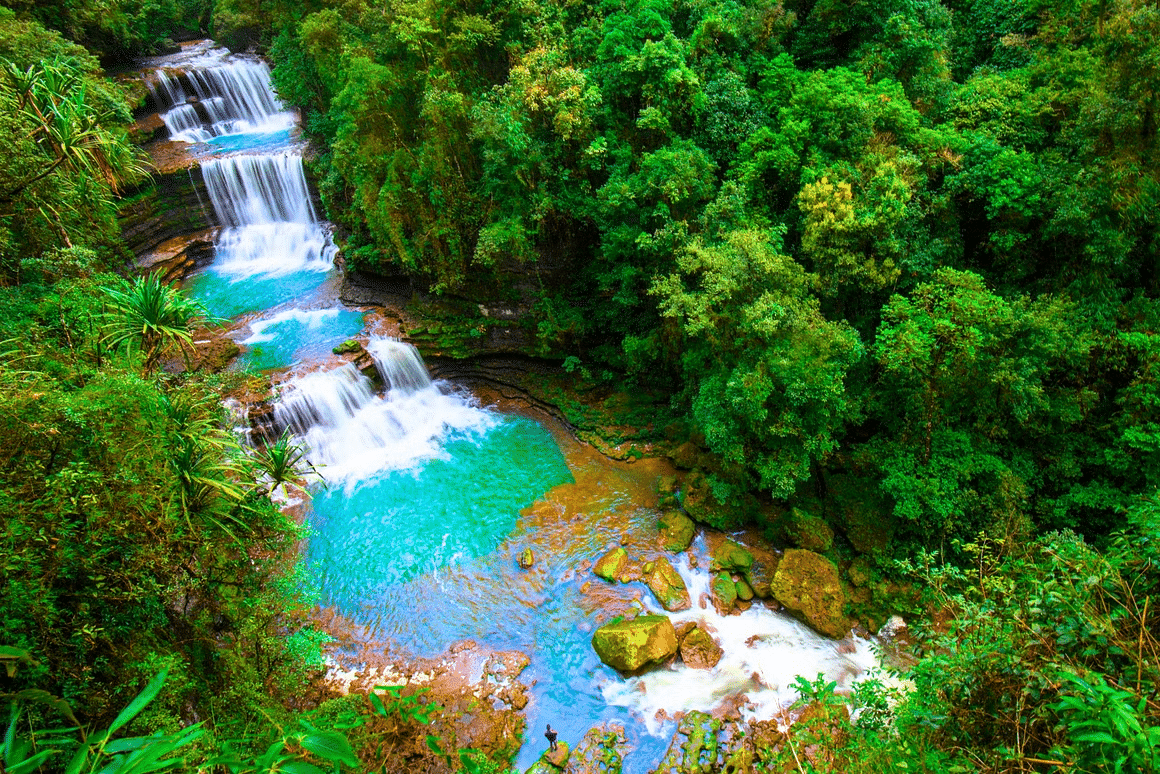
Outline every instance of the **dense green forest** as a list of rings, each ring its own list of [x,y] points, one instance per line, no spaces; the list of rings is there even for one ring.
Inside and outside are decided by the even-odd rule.
[[[119,194],[148,177],[147,165],[127,140],[132,94],[102,72],[198,31],[269,54],[280,96],[302,108],[328,216],[342,228],[349,268],[410,277],[436,295],[500,300],[522,309],[538,355],[558,360],[589,384],[671,397],[663,409],[696,451],[683,494],[688,511],[714,527],[779,526],[777,514],[794,505],[837,530],[839,559],[856,556],[851,519],[873,522],[887,538],[858,554],[890,591],[878,601],[924,620],[906,696],[871,682],[854,697],[860,715],[813,713],[782,745],[758,751],[758,771],[1151,771],[1160,769],[1160,629],[1157,624],[1160,452],[1160,9],[1141,0],[632,1],[324,0],[4,0],[0,7],[0,268],[0,661],[0,691],[11,700],[0,771],[62,770],[77,749],[86,772],[150,749],[189,770],[305,771],[309,761],[357,768],[328,733],[343,726],[361,756],[388,717],[422,726],[413,705],[344,704],[363,720],[297,715],[317,651],[284,559],[299,531],[270,501],[288,449],[244,452],[226,430],[219,395],[243,377],[166,372],[157,365],[188,343],[198,309],[157,280],[132,280],[116,220]],[[822,708],[835,700],[825,684],[806,692]],[[116,730],[153,740],[109,746]]]

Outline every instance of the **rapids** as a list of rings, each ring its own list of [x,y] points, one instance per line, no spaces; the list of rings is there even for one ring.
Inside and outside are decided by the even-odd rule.
[[[836,643],[759,604],[742,614],[723,617],[703,605],[672,616],[675,621],[697,621],[720,640],[726,656],[713,670],[691,670],[678,663],[627,680],[601,663],[591,647],[591,631],[614,616],[657,607],[643,584],[606,584],[590,573],[592,562],[616,544],[643,560],[656,556],[657,479],[672,472],[664,461],[610,462],[552,421],[499,410],[453,384],[431,379],[415,347],[367,331],[363,312],[338,303],[331,228],[315,212],[291,113],[284,108],[270,87],[268,67],[257,59],[233,56],[206,41],[173,56],[147,60],[148,82],[172,138],[189,144],[204,178],[219,229],[212,266],[186,281],[186,289],[217,315],[234,319],[233,336],[243,351],[236,366],[270,373],[278,387],[273,423],[292,432],[320,474],[306,517],[311,533],[302,550],[303,567],[323,606],[333,607],[371,640],[423,658],[438,655],[455,642],[471,638],[485,647],[526,652],[532,663],[521,679],[532,688],[525,713],[530,731],[516,761],[520,770],[532,765],[544,748],[538,731],[548,722],[573,746],[591,726],[608,720],[624,724],[631,748],[624,771],[646,772],[660,760],[676,725],[668,719],[679,712],[741,702],[747,717],[770,718],[795,699],[794,677],[822,674],[846,687],[877,665],[870,640]],[[374,361],[379,383],[329,353],[332,346],[357,335]],[[707,574],[684,557],[675,563],[696,601],[708,586]],[[523,549],[531,549],[536,562],[525,571],[514,561]]]

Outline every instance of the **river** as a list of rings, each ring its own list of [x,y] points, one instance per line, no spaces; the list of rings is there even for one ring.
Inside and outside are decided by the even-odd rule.
[[[309,593],[357,628],[360,638],[417,657],[435,657],[464,639],[498,651],[521,651],[531,662],[519,679],[529,687],[525,716],[530,730],[515,763],[522,770],[535,763],[545,745],[539,730],[548,722],[572,745],[597,723],[621,723],[629,743],[625,772],[649,772],[663,756],[676,727],[672,717],[691,709],[712,710],[731,703],[746,717],[770,718],[794,700],[793,678],[823,674],[845,686],[877,664],[870,639],[827,640],[790,618],[759,604],[740,614],[722,616],[703,601],[709,593],[704,537],[675,562],[694,598],[693,609],[672,615],[675,621],[696,621],[715,634],[726,654],[716,668],[698,671],[676,663],[631,679],[602,664],[591,647],[592,630],[615,615],[660,608],[642,583],[609,585],[591,574],[592,562],[616,545],[645,560],[657,555],[658,479],[673,472],[663,458],[616,463],[580,442],[550,418],[502,409],[456,384],[431,379],[415,347],[384,334],[371,309],[346,307],[338,299],[339,273],[330,226],[318,216],[308,185],[295,113],[282,105],[270,86],[268,67],[260,59],[233,55],[207,41],[185,45],[181,53],[141,63],[172,141],[186,143],[206,185],[206,220],[215,223],[213,263],[186,279],[183,286],[214,314],[234,321],[230,335],[243,350],[233,367],[263,373],[276,385],[275,428],[289,428],[320,473],[304,515],[311,529],[300,556]],[[376,365],[378,383],[330,350],[351,337],[359,340]],[[535,563],[523,570],[516,557],[531,548]]]

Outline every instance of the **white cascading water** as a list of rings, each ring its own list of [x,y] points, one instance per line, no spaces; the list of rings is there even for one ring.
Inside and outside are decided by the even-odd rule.
[[[782,719],[782,712],[799,697],[793,685],[799,675],[812,682],[819,673],[837,683],[839,691],[848,691],[855,681],[874,675],[881,664],[873,640],[852,636],[840,642],[824,638],[789,616],[758,605],[739,614],[720,616],[710,602],[703,607],[697,601],[709,599],[710,573],[691,569],[686,555],[673,564],[683,579],[694,603],[690,610],[669,614],[658,607],[652,611],[669,616],[675,625],[695,621],[715,638],[724,651],[720,662],[712,669],[691,669],[678,661],[669,668],[650,671],[640,676],[608,682],[600,688],[608,704],[632,708],[653,735],[666,735],[672,730],[663,718],[693,710],[710,711],[729,698],[744,694],[748,701],[741,714],[748,719]],[[704,551],[702,540],[693,549]]]
[[[275,276],[300,271],[328,271],[332,266],[336,249],[327,230],[317,217],[310,197],[300,154],[291,152],[273,154],[229,156],[203,161],[202,172],[213,207],[224,228],[216,240],[215,270],[236,279],[261,274]]]
[[[264,61],[230,55],[227,49],[202,46],[191,49],[179,62],[169,61],[166,67],[156,69],[156,77],[147,82],[171,140],[189,142],[206,142],[215,137],[246,133],[266,133],[285,130],[295,126],[296,115],[285,108],[271,87],[269,68]]]
[[[360,481],[372,479],[378,471],[407,469],[424,460],[447,456],[442,446],[450,435],[478,435],[497,423],[497,415],[479,408],[471,398],[448,390],[444,384],[431,381],[416,349],[412,345],[388,339],[376,339],[367,346],[384,378],[391,386],[383,397],[376,394],[371,381],[350,364],[328,371],[312,372],[286,382],[275,406],[275,420],[279,427],[287,427],[307,449],[307,457],[331,485],[356,486]]]

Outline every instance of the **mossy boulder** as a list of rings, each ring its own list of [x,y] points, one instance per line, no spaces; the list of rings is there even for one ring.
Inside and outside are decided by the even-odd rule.
[[[782,557],[772,585],[773,596],[788,610],[812,628],[825,636],[837,639],[845,637],[853,625],[844,612],[846,597],[843,591],[838,569],[833,562],[817,553],[801,549],[788,549]]]
[[[771,586],[780,562],[780,556],[773,551],[757,548],[751,548],[750,552],[753,557],[753,563],[747,570],[743,571],[743,577],[758,598],[769,598],[772,594]]]
[[[710,559],[710,571],[714,572],[722,570],[733,572],[744,572],[750,569],[754,562],[754,556],[752,552],[732,540],[726,540],[713,548]]]
[[[723,654],[723,650],[716,642],[709,633],[699,627],[694,627],[680,640],[680,656],[687,667],[698,669],[709,669],[716,666]]]
[[[722,571],[715,574],[710,583],[710,589],[713,603],[718,612],[723,615],[730,613],[735,607],[737,599],[737,588],[734,580],[730,573]]]
[[[348,339],[332,349],[333,354],[339,355],[362,352],[363,347],[356,339]]]
[[[688,470],[692,469],[696,466],[701,453],[700,448],[690,441],[686,442],[675,448],[670,455],[670,458],[676,467]]]
[[[829,551],[832,546],[834,537],[834,531],[824,520],[808,512],[798,508],[792,508],[790,515],[787,532],[790,539],[800,548],[818,553]]]
[[[525,547],[520,553],[517,558],[518,565],[523,569],[529,569],[534,565],[535,561],[534,553],[530,547]]]
[[[847,572],[848,577],[852,585],[856,587],[866,587],[873,578],[871,563],[865,556],[858,556],[851,564]]]
[[[695,524],[682,510],[671,509],[663,512],[658,522],[659,537],[658,542],[663,549],[671,553],[677,553],[687,550],[693,541],[695,530]]]
[[[599,577],[609,582],[616,582],[627,568],[629,562],[627,552],[623,547],[616,547],[598,559],[592,571]]]
[[[747,602],[753,599],[755,595],[754,591],[744,579],[739,579],[735,582],[737,597],[738,599]]]
[[[663,663],[678,652],[678,643],[674,626],[666,615],[644,615],[631,620],[615,621],[600,627],[593,633],[592,644],[597,654],[604,663],[622,672],[633,673],[647,666]]]
[[[644,581],[656,598],[666,610],[673,612],[689,609],[692,605],[686,585],[680,575],[666,557],[660,557],[644,565]]]

